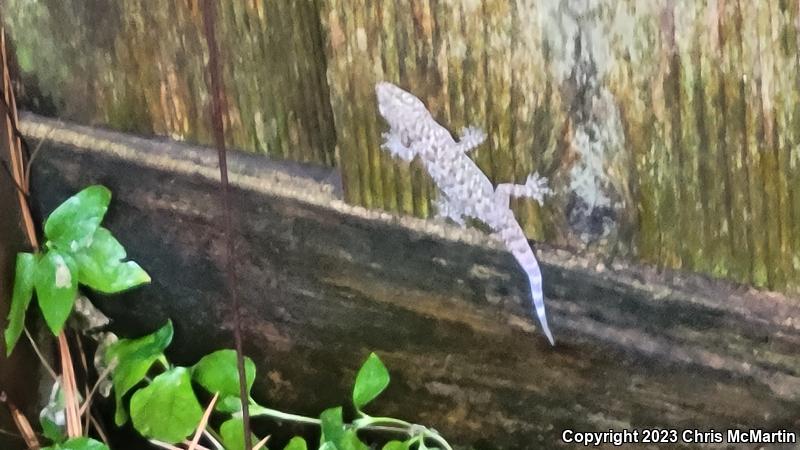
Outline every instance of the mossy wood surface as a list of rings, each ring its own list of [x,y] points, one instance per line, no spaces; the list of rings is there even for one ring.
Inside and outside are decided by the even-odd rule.
[[[335,165],[341,172],[347,199],[350,203],[428,217],[435,191],[421,167],[394,162],[378,147],[384,125],[377,115],[373,87],[376,80],[393,81],[419,95],[442,123],[454,131],[471,124],[485,128],[491,137],[472,156],[494,182],[522,181],[534,169],[551,178],[558,194],[542,209],[527,200],[513,203],[529,236],[559,245],[583,246],[596,243],[612,252],[619,250],[660,266],[692,270],[796,293],[800,283],[800,196],[793,187],[800,185],[800,63],[799,2],[780,0],[643,1],[625,0],[566,2],[555,0],[417,0],[409,2],[353,0],[259,0],[221,2],[218,27],[223,55],[228,141],[232,146],[281,158]],[[19,59],[24,97],[33,108],[80,122],[207,143],[209,139],[205,54],[197,1],[155,2],[142,1],[4,0],[4,17]]]
[[[513,258],[479,234],[436,222],[394,216],[348,205],[333,194],[335,182],[326,171],[232,153],[231,160],[236,236],[237,285],[243,309],[245,350],[259,366],[254,396],[270,407],[316,415],[327,407],[348,402],[355,372],[371,350],[377,352],[392,371],[390,389],[368,408],[370,412],[400,417],[435,427],[461,448],[521,449],[554,448],[564,428],[588,431],[650,427],[724,430],[730,428],[795,429],[800,407],[800,324],[798,303],[776,294],[762,295],[695,277],[663,276],[621,267],[614,272],[593,270],[596,265],[553,249],[541,251],[546,296],[558,347],[551,349],[531,318],[526,283]],[[153,277],[154,284],[105,299],[93,294],[98,306],[114,319],[113,329],[125,336],[142,335],[172,318],[176,330],[171,359],[190,364],[206,352],[231,345],[229,302],[224,285],[224,250],[215,151],[181,144],[148,140],[26,116],[23,129],[33,142],[48,135],[32,174],[37,209],[44,214],[87,184],[102,183],[115,195],[104,223]],[[257,427],[268,427],[278,448],[286,433],[303,430],[257,421]]]

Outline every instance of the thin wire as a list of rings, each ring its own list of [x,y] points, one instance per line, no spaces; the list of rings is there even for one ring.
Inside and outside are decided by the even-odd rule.
[[[222,82],[218,57],[219,51],[215,34],[215,25],[216,17],[215,2],[211,0],[203,0],[203,10],[205,33],[208,47],[209,59],[208,67],[211,85],[212,113],[212,126],[218,154],[221,183],[221,189],[226,247],[225,257],[226,261],[227,288],[230,298],[232,309],[234,329],[234,335],[242,412],[245,450],[252,450],[246,373],[244,363],[239,302],[236,286],[234,251],[228,174],[222,114],[223,101],[222,94]]]

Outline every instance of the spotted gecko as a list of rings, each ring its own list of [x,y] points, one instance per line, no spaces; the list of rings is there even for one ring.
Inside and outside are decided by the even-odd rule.
[[[533,198],[541,204],[544,196],[551,193],[546,180],[535,173],[529,176],[525,184],[500,184],[495,188],[487,177],[466,154],[483,143],[487,136],[477,127],[464,128],[457,143],[445,128],[435,121],[420,99],[390,83],[381,82],[376,85],[379,112],[390,126],[390,132],[382,134],[385,141],[381,146],[394,156],[408,162],[418,156],[442,194],[436,204],[438,217],[448,218],[465,227],[465,218],[476,219],[486,224],[511,252],[527,275],[530,284],[534,308],[544,333],[552,345],[554,341],[546,317],[540,268],[524,234],[509,206],[510,196]]]

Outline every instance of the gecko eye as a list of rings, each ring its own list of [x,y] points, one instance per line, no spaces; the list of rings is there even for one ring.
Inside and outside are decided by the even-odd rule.
[[[405,104],[412,104],[414,100],[414,97],[410,94],[406,92],[403,92],[400,97],[402,102]]]

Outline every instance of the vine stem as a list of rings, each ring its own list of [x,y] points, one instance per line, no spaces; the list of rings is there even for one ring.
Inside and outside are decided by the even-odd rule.
[[[284,412],[268,408],[258,405],[250,405],[250,412],[251,416],[265,416],[280,420],[292,421],[293,422],[321,425],[321,421],[320,419],[294,414]],[[241,415],[241,411],[234,414],[234,417],[238,417]]]
[[[368,430],[387,431],[406,434],[413,438],[428,438],[434,440],[445,450],[453,450],[447,441],[437,432],[426,427],[399,419],[388,417],[372,417],[364,414],[361,418],[355,420],[352,424],[357,430]],[[282,420],[316,425],[321,427],[321,420],[319,419],[280,411],[254,404],[250,404],[250,417],[265,416],[278,420]],[[241,411],[233,414],[233,417],[241,417]]]
[[[226,249],[225,255],[226,261],[227,288],[232,308],[234,337],[238,372],[244,436],[244,450],[252,450],[248,402],[247,384],[243,353],[240,310],[236,282],[233,238],[232,231],[231,206],[224,134],[224,126],[222,116],[223,101],[222,82],[218,57],[219,51],[215,34],[216,6],[214,0],[203,0],[203,6],[204,28],[208,49],[209,58],[208,69],[210,77],[212,105],[212,125],[219,163]]]
[[[415,424],[399,419],[388,417],[373,417],[365,415],[361,418],[356,420],[354,424],[359,429],[372,427],[385,424],[403,426],[403,430],[411,436],[416,436],[415,429],[420,431],[419,435],[434,440],[446,450],[452,450],[452,448],[444,438],[435,431],[421,425]]]

